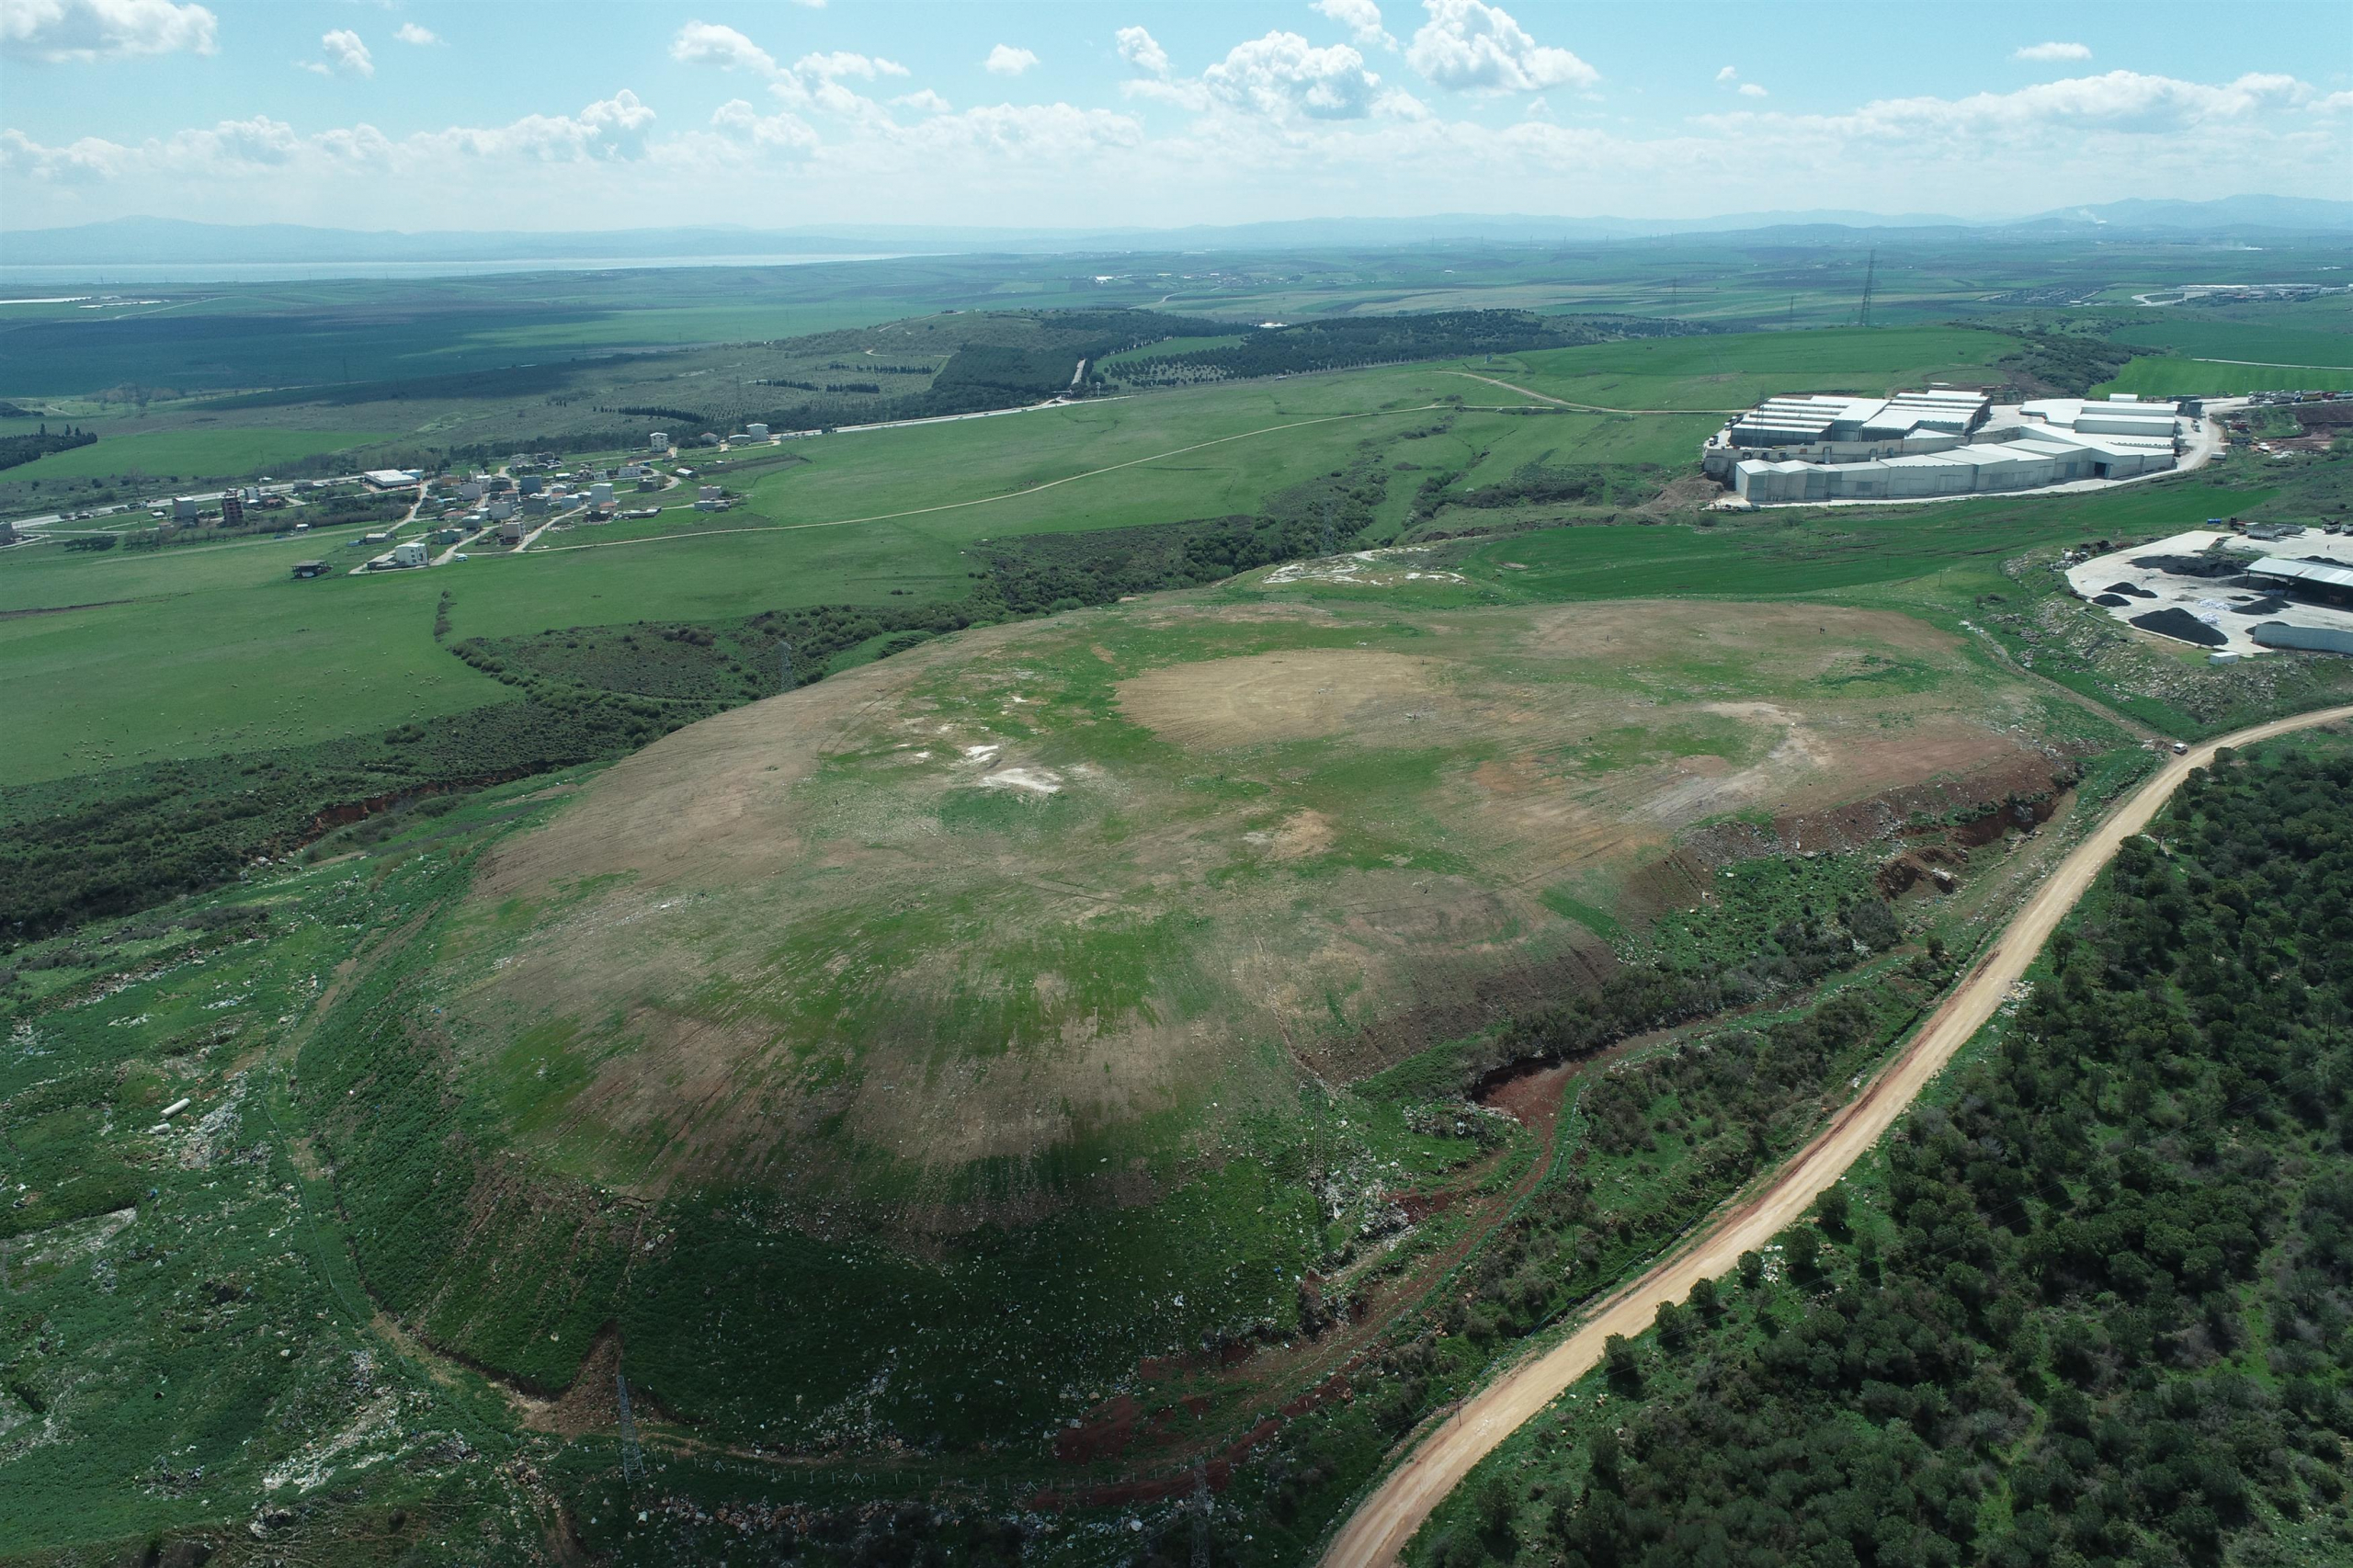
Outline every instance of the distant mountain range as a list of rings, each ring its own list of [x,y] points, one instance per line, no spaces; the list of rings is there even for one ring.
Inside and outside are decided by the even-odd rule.
[[[651,264],[690,257],[849,256],[908,252],[1056,254],[1402,247],[1466,240],[1514,244],[1586,244],[1705,233],[1773,233],[1788,240],[1832,241],[1846,233],[1889,237],[2019,239],[2074,237],[2090,232],[2177,237],[2353,233],[2353,201],[2242,195],[2206,202],[2136,199],[2058,210],[2018,219],[1990,222],[1925,213],[1879,214],[1849,210],[1766,211],[1684,220],[1456,214],[1415,218],[1315,219],[1172,229],[1051,230],[868,225],[778,230],[711,227],[569,233],[358,231],[278,224],[226,225],[142,217],[63,228],[0,232],[0,264],[40,267],[245,264],[483,263],[607,259]]]

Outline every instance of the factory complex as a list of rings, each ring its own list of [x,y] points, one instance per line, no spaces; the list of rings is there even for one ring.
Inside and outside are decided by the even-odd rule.
[[[2207,528],[2064,564],[2067,584],[2076,596],[2133,628],[2207,649],[2218,663],[2281,649],[2353,653],[2353,532],[2292,524],[2262,524],[2234,533],[2214,518]]]
[[[2182,421],[2198,422],[2197,409],[2117,393],[2104,400],[2061,398],[1995,406],[1981,391],[1933,387],[1879,399],[1817,394],[1777,396],[1728,422],[1703,447],[1702,469],[1751,506],[1904,500],[2027,490],[2076,482],[2125,480],[2174,468],[2178,460]]]

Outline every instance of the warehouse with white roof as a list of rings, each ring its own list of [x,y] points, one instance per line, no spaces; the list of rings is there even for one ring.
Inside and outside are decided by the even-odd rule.
[[[2120,396],[2107,400],[2055,399],[1996,408],[1982,392],[1936,388],[1880,398],[1812,394],[1774,397],[1726,424],[1703,449],[1703,469],[1751,504],[1761,506],[1863,500],[1909,500],[2026,490],[2084,481],[2129,479],[2175,467],[2180,412],[2174,404]]]

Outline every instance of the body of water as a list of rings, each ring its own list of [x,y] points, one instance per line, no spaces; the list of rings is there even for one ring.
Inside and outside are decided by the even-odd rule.
[[[15,293],[29,290],[51,291],[67,285],[98,289],[193,283],[271,282],[307,280],[395,280],[540,273],[720,267],[771,267],[881,260],[913,253],[763,255],[639,257],[533,258],[518,260],[199,263],[187,262],[75,266],[0,264],[0,290]]]

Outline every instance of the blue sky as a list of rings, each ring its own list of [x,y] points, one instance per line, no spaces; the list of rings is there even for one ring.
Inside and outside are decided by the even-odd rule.
[[[1143,225],[1461,211],[1663,217],[1811,207],[1998,216],[2133,196],[2353,195],[2353,4],[1489,4],[1484,0],[1012,4],[881,0],[699,5],[477,0],[463,5],[150,0],[0,0],[0,224],[21,229],[137,214],[365,228],[615,229],[686,223]]]

